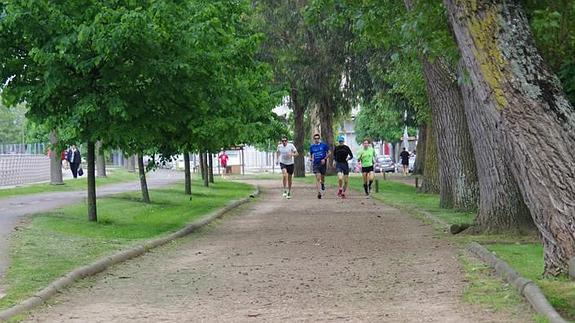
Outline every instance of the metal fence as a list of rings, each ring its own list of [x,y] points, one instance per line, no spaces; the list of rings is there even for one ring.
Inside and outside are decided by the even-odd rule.
[[[0,187],[5,186],[12,186],[32,183],[46,181],[50,181],[50,162],[49,157],[45,155],[29,154],[0,154]]]
[[[23,144],[0,144],[0,154],[20,154],[35,155],[39,155],[46,154],[48,145],[44,143],[25,143]]]

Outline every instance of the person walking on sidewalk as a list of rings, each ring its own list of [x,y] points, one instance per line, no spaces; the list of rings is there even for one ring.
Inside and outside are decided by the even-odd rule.
[[[374,178],[374,171],[375,151],[371,144],[370,139],[366,139],[363,141],[362,148],[358,152],[358,160],[361,161],[362,167],[362,174],[364,190],[366,196],[369,196]]]
[[[350,148],[344,143],[345,141],[344,136],[340,135],[337,140],[339,144],[334,148],[334,163],[336,170],[338,174],[338,191],[337,196],[345,199],[345,194],[348,186],[349,176],[349,166],[348,161],[353,158],[353,155]]]
[[[289,143],[287,137],[281,137],[281,143],[277,146],[276,159],[280,166],[282,172],[283,190],[283,197],[291,200],[292,178],[294,171],[294,157],[299,155],[296,148],[292,143]]]
[[[78,151],[76,145],[72,145],[68,151],[67,153],[67,157],[66,158],[70,165],[71,173],[72,171],[73,178],[77,178],[78,174],[78,170],[80,167],[81,161],[81,157],[79,149]]]
[[[321,138],[319,134],[314,134],[313,139],[313,143],[310,147],[310,159],[312,162],[312,170],[316,177],[316,187],[318,192],[317,196],[318,200],[322,198],[323,193],[325,193],[325,178],[327,162],[330,152],[329,146],[321,141]]]

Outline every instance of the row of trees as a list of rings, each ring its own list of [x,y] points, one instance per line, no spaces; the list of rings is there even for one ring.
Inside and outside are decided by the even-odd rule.
[[[418,168],[424,178],[422,191],[439,193],[442,207],[478,212],[473,231],[494,233],[525,232],[537,229],[542,239],[545,252],[545,274],[555,275],[567,272],[568,260],[575,256],[575,113],[573,106],[575,89],[575,41],[571,34],[575,9],[571,1],[488,0],[474,1],[369,0],[354,2],[339,0],[257,1],[260,24],[267,35],[263,54],[274,66],[276,81],[289,89],[294,117],[295,143],[299,150],[303,148],[305,117],[312,111],[319,111],[322,135],[330,144],[333,139],[333,120],[358,103],[362,108],[357,120],[359,133],[383,140],[397,139],[403,122],[403,111],[408,110],[410,126],[419,127]],[[296,175],[303,175],[302,159],[296,165]]]
[[[144,201],[149,201],[143,164],[143,154],[161,153],[165,157],[180,153],[187,157],[189,152],[215,152],[224,147],[245,143],[256,143],[271,136],[278,136],[283,126],[270,112],[283,95],[271,87],[272,69],[257,57],[263,36],[255,28],[253,9],[248,1],[218,1],[196,0],[171,2],[157,1],[70,1],[56,2],[47,0],[33,1],[0,1],[0,64],[3,83],[2,98],[7,105],[26,103],[28,119],[50,131],[52,142],[85,142],[87,147],[88,219],[97,221],[95,186],[96,141],[103,143],[103,148],[119,148],[130,155],[137,154]],[[189,170],[187,166],[186,192],[191,194]]]

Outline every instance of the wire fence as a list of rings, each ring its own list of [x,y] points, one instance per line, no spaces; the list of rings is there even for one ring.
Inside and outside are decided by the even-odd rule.
[[[20,154],[35,155],[39,155],[46,154],[48,147],[48,145],[44,143],[25,143],[21,144],[0,144],[0,154]]]
[[[11,186],[27,184],[51,180],[50,179],[50,160],[48,156],[35,154],[0,154],[0,187],[5,186]]]

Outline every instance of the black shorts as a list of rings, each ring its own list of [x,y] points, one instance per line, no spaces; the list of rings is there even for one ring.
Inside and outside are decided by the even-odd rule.
[[[349,166],[347,162],[336,162],[336,171],[339,173],[343,173],[343,175],[349,175]]]
[[[315,164],[314,162],[313,167],[313,172],[314,174],[319,173],[322,175],[325,175],[326,173],[326,164],[320,164],[322,163]]]
[[[280,163],[280,168],[283,169],[281,170],[286,169],[286,171],[289,175],[293,175],[294,171],[294,164],[287,165],[282,163]]]
[[[374,171],[374,167],[372,166],[368,166],[370,167],[362,167],[362,173],[369,173]]]

